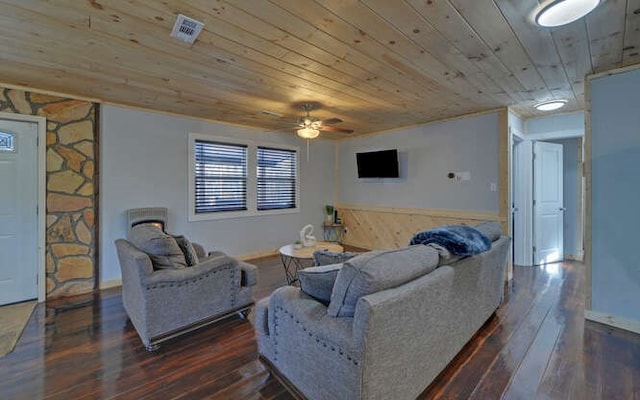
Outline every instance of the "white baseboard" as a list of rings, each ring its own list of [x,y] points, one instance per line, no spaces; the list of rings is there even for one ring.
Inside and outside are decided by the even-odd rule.
[[[584,315],[585,319],[589,320],[603,324],[608,325],[635,333],[640,334],[640,321],[629,320],[619,317],[603,313],[590,310],[585,310]]]
[[[120,277],[116,279],[105,281],[101,281],[99,284],[99,289],[101,290],[115,287],[122,286],[122,281]]]
[[[248,254],[237,256],[234,258],[244,261],[252,259],[260,258],[279,254],[279,249],[271,249],[273,250],[268,250],[260,252]]]
[[[582,254],[565,254],[564,257],[565,260],[582,261],[583,261],[583,257]]]

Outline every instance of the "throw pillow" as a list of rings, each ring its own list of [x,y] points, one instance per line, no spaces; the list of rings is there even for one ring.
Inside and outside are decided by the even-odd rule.
[[[343,264],[332,264],[306,268],[298,271],[298,276],[302,291],[327,306],[331,300],[331,296],[335,281]]]
[[[354,317],[356,305],[359,298],[369,294],[396,287],[431,272],[436,268],[439,258],[437,251],[426,246],[411,246],[403,249],[383,251],[375,251],[364,253],[345,262],[339,272],[334,285],[328,310],[328,315],[335,317]]]
[[[500,224],[496,222],[492,221],[485,221],[474,226],[474,228],[487,237],[492,242],[500,238],[502,231]]]
[[[199,259],[197,253],[192,243],[182,235],[177,236],[173,236],[181,250],[184,254],[187,266],[193,266],[199,263]]]
[[[185,268],[187,264],[183,253],[175,239],[158,228],[149,224],[141,224],[133,227],[130,232],[129,241],[135,246],[144,252],[148,254],[152,262],[154,269],[180,269]]]
[[[313,253],[314,266],[320,266],[334,264],[342,263],[360,254],[355,252],[334,252],[327,250],[318,250]]]

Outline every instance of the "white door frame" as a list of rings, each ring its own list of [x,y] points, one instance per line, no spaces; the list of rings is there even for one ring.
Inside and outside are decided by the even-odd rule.
[[[38,279],[38,302],[44,302],[46,299],[46,280],[45,257],[46,204],[46,117],[3,112],[0,112],[0,119],[34,123],[38,125],[38,139],[37,157],[38,163],[37,167],[38,175],[38,216],[37,220],[38,254],[38,265],[37,269]]]

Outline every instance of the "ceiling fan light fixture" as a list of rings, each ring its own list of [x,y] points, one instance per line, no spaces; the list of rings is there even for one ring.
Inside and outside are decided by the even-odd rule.
[[[556,27],[568,24],[583,17],[595,9],[599,4],[601,0],[555,0],[540,10],[536,15],[535,20],[537,24],[543,27]]]
[[[298,136],[305,139],[313,139],[319,136],[319,130],[310,128],[309,127],[306,127],[299,129],[296,131]]]
[[[537,104],[534,106],[537,110],[542,111],[553,111],[561,108],[565,106],[567,102],[567,100],[561,99],[559,100],[552,100]]]

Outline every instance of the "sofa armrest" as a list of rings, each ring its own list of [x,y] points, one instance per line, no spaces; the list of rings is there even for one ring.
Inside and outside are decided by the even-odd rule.
[[[318,340],[334,344],[355,356],[361,353],[360,349],[355,347],[352,338],[352,332],[353,318],[335,318],[327,315],[327,307],[304,293],[299,288],[291,286],[284,286],[273,292],[269,299],[268,326],[268,332],[276,333],[275,318],[288,318],[302,329],[281,334],[285,337],[292,335],[312,335]],[[286,329],[283,324],[279,324],[278,331],[282,332],[282,329]]]
[[[241,286],[246,287],[254,286],[257,284],[258,274],[258,268],[254,265],[242,261],[238,261],[238,265],[241,271]]]
[[[140,250],[124,239],[117,239],[115,243],[122,274],[123,282],[129,282],[133,285],[138,285],[145,277],[150,275],[154,272],[152,262],[148,255]]]
[[[270,299],[271,298],[267,297],[257,302],[255,308],[255,327],[259,334],[265,335],[269,335],[268,318],[268,311]]]
[[[208,259],[191,267],[176,269],[170,269],[158,270],[142,277],[142,284],[146,286],[154,286],[160,284],[166,284],[181,283],[186,281],[202,279],[207,276],[218,273],[230,267],[234,276],[234,281],[238,282],[239,287],[239,269],[237,259],[225,256]]]
[[[201,244],[193,242],[191,242],[192,245],[194,249],[199,260],[202,260],[206,258],[207,256],[207,254],[204,248]]]
[[[377,393],[376,398],[414,398],[420,394],[422,382],[429,382],[436,377],[455,355],[469,338],[451,331],[452,321],[459,321],[458,325],[466,325],[466,320],[459,318],[459,313],[451,311],[454,270],[449,266],[442,266],[430,273],[398,287],[370,294],[359,299],[356,308],[354,319],[354,339],[358,345],[363,347],[363,364],[376,367],[365,369],[362,379],[362,398],[371,398],[373,393]],[[403,382],[406,387],[419,392],[396,396],[394,385],[398,382]]]
[[[258,344],[260,355],[265,358],[294,386],[308,399],[361,399],[360,392],[362,350],[353,346],[352,333],[353,318],[335,318],[327,315],[327,307],[302,292],[298,287],[286,286],[278,289],[266,300],[259,305],[256,316],[256,326],[258,330]],[[267,310],[263,309],[268,301]]]

